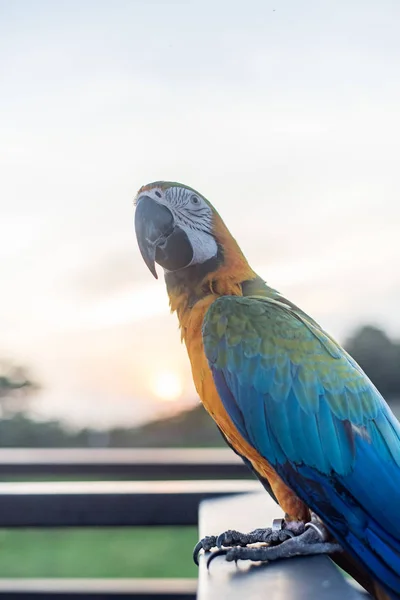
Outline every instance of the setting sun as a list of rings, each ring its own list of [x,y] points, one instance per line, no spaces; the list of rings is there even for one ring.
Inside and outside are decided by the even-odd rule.
[[[158,399],[165,401],[173,401],[178,399],[181,395],[183,391],[183,387],[181,379],[178,374],[172,371],[164,371],[155,375],[152,381],[152,391]]]

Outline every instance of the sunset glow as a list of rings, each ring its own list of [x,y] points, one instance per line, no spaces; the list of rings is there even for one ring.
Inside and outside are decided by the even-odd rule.
[[[181,379],[178,374],[172,371],[164,371],[155,375],[155,376],[152,382],[152,391],[159,400],[166,401],[174,401],[179,399],[183,391],[183,385]]]

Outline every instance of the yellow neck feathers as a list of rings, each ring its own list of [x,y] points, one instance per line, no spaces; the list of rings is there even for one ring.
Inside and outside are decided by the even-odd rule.
[[[171,311],[177,313],[182,332],[182,337],[185,338],[190,313],[196,305],[196,312],[201,320],[209,306],[218,297],[224,295],[242,296],[242,282],[255,278],[256,274],[249,265],[239,246],[217,213],[214,219],[214,234],[221,252],[220,260],[210,266],[210,270],[202,274],[200,278],[192,277],[189,273],[190,266],[187,270],[187,278],[183,272],[174,282],[167,281]]]

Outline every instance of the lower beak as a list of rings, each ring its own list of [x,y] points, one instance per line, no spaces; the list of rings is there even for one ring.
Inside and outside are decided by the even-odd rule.
[[[135,230],[140,251],[145,263],[155,278],[157,278],[157,273],[155,267],[155,261],[169,271],[174,271],[188,266],[193,258],[193,249],[185,232],[176,225],[172,212],[165,206],[159,203],[148,196],[141,196],[138,202],[135,213]]]

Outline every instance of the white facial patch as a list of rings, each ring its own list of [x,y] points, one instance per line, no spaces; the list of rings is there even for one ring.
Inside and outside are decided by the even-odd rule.
[[[201,264],[217,255],[218,247],[216,242],[213,236],[203,231],[200,231],[183,225],[179,225],[184,232],[185,230],[193,249],[193,258],[189,265]]]
[[[174,186],[166,190],[163,202],[170,209],[174,216],[175,222],[187,235],[193,250],[193,257],[190,265],[201,264],[217,255],[218,247],[215,239],[212,234],[213,213],[211,208],[202,196],[189,189],[182,187]]]

